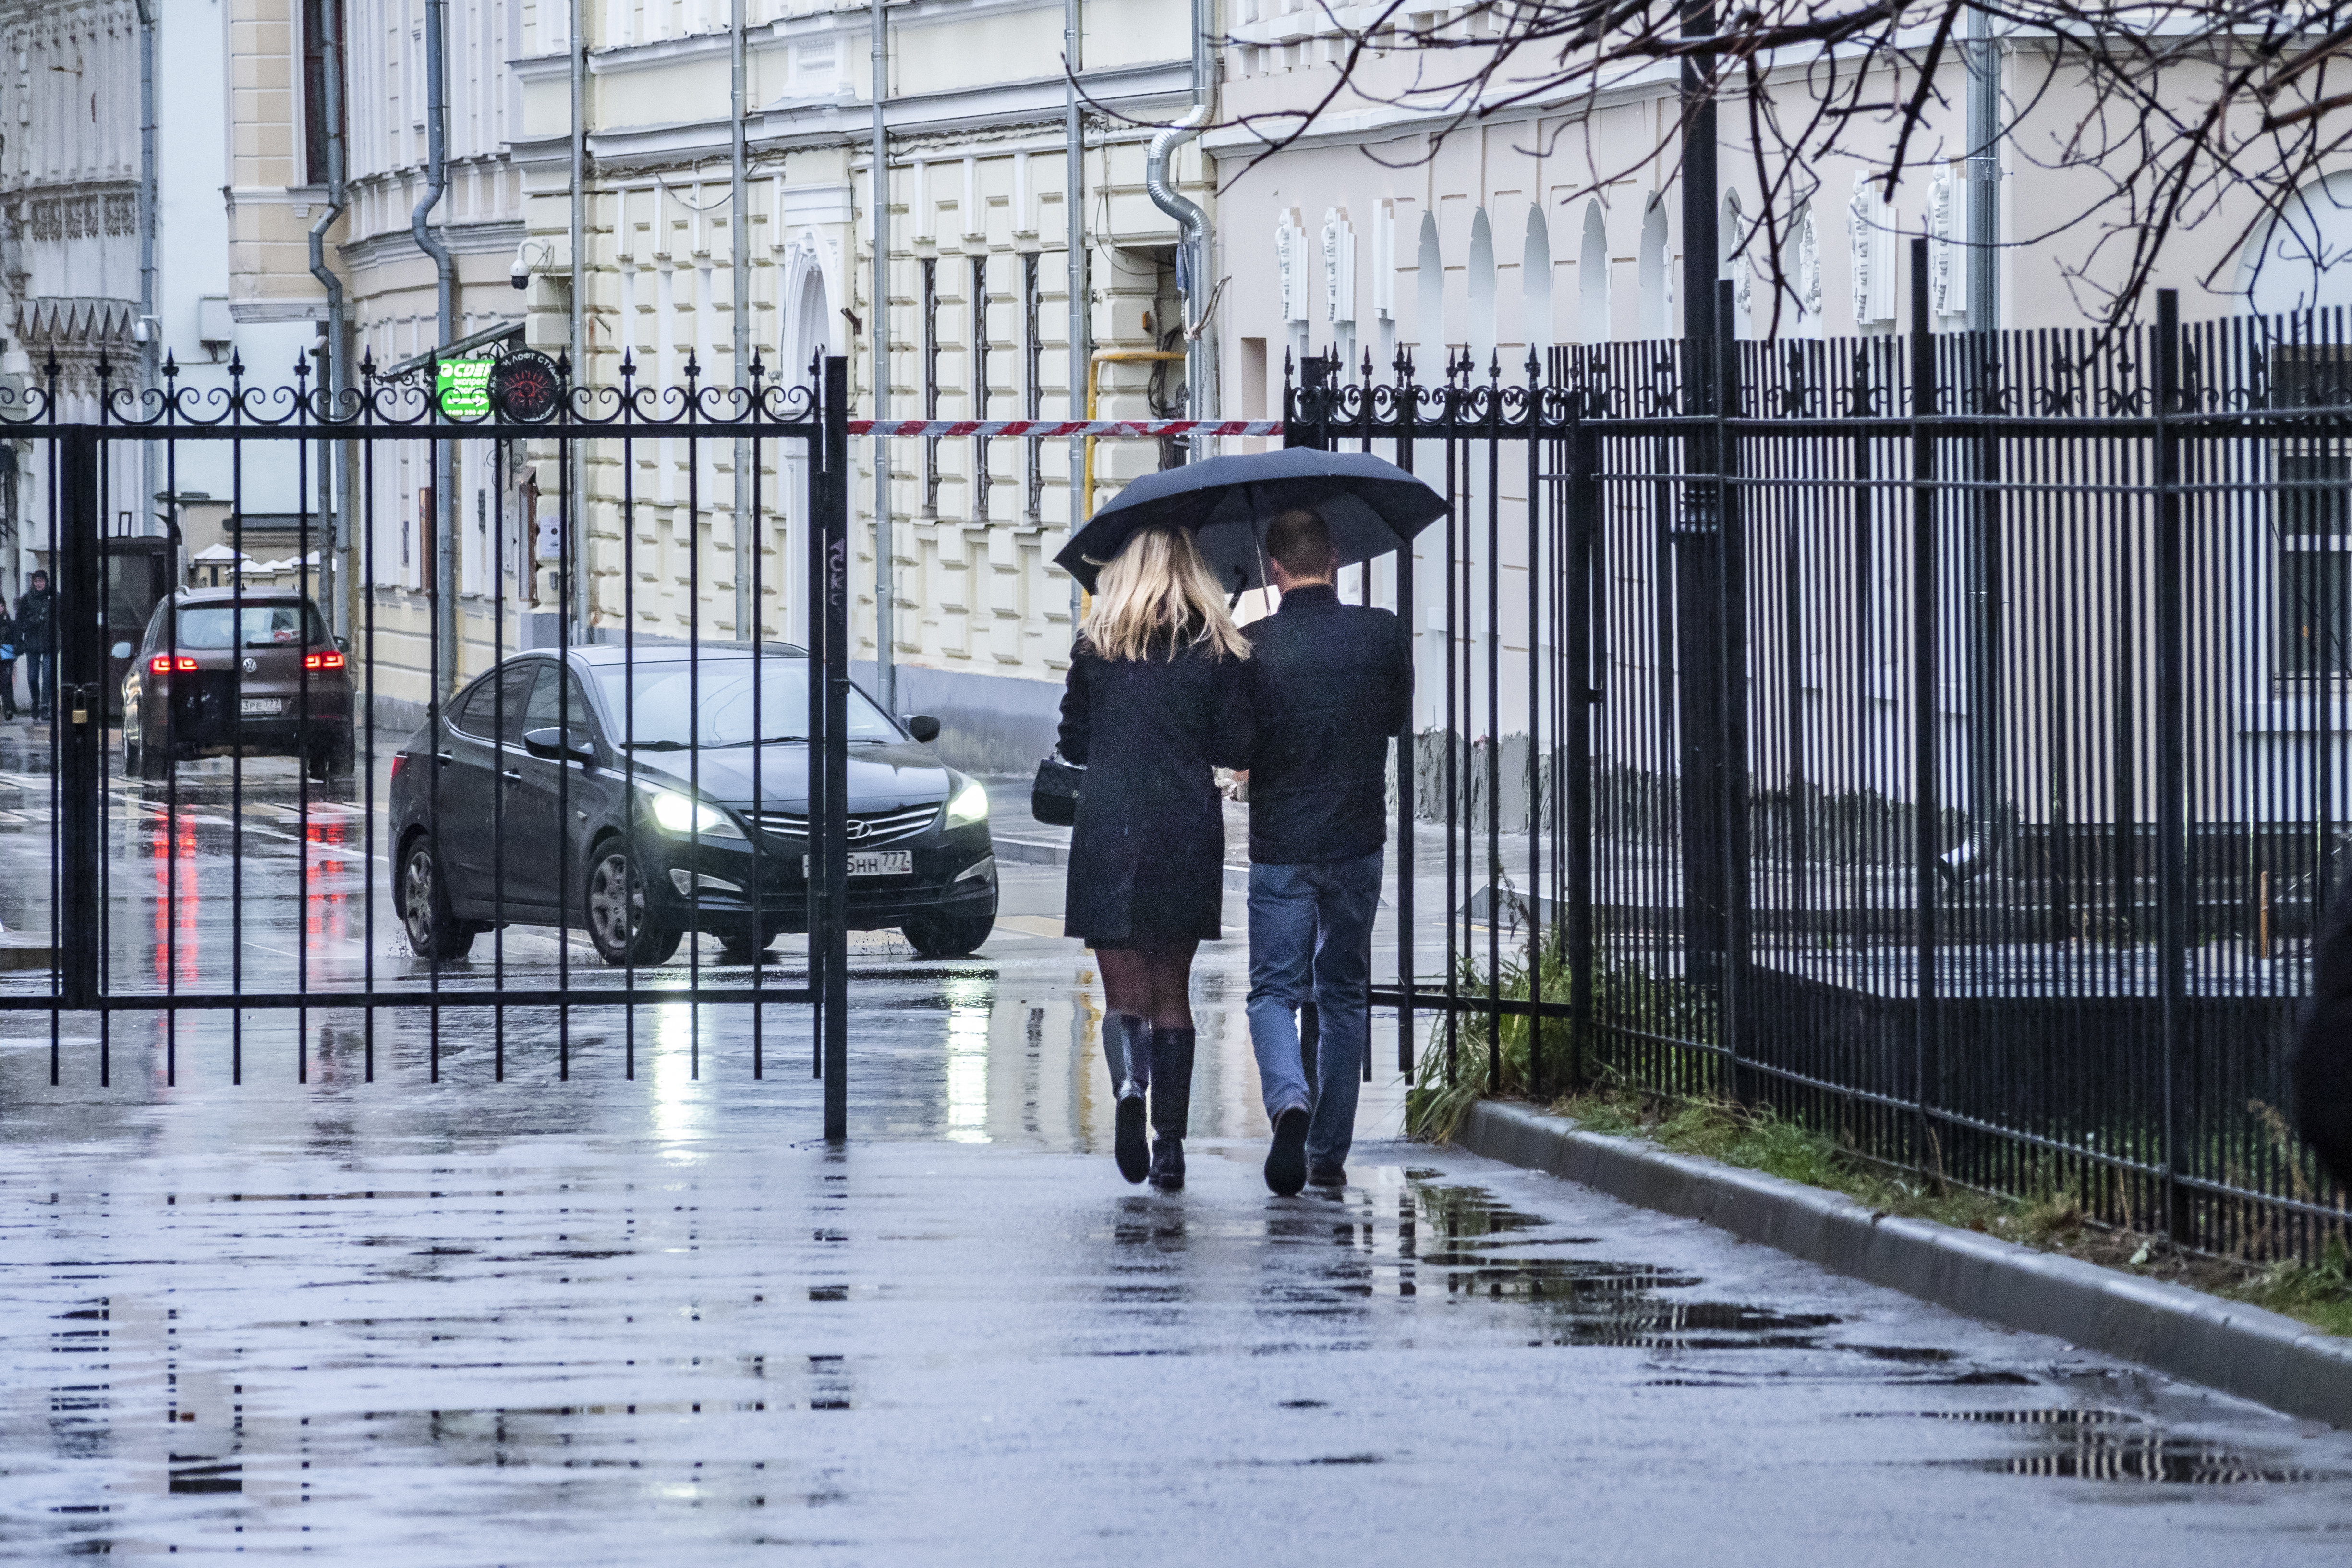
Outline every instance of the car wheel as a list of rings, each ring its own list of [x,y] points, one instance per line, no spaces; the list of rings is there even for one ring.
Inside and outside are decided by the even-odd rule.
[[[665,963],[674,955],[684,933],[678,928],[660,923],[647,912],[643,882],[625,841],[613,837],[598,847],[594,853],[585,884],[586,923],[593,942],[604,961],[610,966],[651,966]]]
[[[168,746],[158,746],[143,741],[126,744],[125,774],[148,782],[160,782],[170,778],[173,769],[173,760]]]
[[[992,906],[986,912],[950,915],[936,914],[910,919],[900,930],[919,958],[928,960],[967,956],[982,945],[992,931],[995,912]]]
[[[473,926],[456,919],[449,904],[446,883],[439,874],[437,857],[431,837],[419,836],[403,856],[399,879],[400,912],[414,952],[420,957],[440,963],[463,958],[469,951],[477,931]]]
[[[777,932],[772,929],[756,932],[738,931],[719,933],[722,961],[729,964],[751,964],[759,961],[760,956],[772,942]]]

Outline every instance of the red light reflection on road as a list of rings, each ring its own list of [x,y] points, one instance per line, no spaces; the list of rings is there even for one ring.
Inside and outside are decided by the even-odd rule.
[[[193,817],[184,815],[175,822],[159,817],[150,845],[157,884],[153,920],[153,978],[159,985],[169,984],[174,965],[181,983],[194,984],[199,974],[197,840]]]

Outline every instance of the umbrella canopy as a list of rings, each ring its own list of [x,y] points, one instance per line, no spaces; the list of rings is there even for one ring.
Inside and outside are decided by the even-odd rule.
[[[1180,526],[1195,531],[1202,552],[1223,586],[1234,593],[1266,585],[1262,542],[1265,525],[1279,512],[1296,507],[1310,507],[1326,520],[1343,567],[1395,551],[1447,510],[1444,498],[1422,479],[1371,454],[1328,452],[1296,447],[1258,454],[1222,457],[1148,475],[1129,484],[1077,531],[1055,559],[1090,592],[1096,588],[1098,565],[1113,558],[1136,531],[1152,525]]]

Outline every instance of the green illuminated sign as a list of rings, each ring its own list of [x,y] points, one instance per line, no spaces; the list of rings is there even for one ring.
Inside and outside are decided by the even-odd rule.
[[[486,358],[470,358],[436,362],[436,401],[444,418],[484,418],[491,414],[490,376],[495,361]]]

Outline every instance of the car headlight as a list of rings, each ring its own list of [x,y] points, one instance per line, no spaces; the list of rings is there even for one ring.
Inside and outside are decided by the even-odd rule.
[[[693,801],[682,795],[668,791],[656,791],[652,794],[651,809],[657,826],[664,831],[683,836],[698,832],[704,837],[742,838],[742,833],[731,818],[711,805]]]
[[[984,787],[976,780],[967,780],[960,790],[950,796],[946,811],[945,825],[950,827],[983,820],[988,816],[988,798]]]

